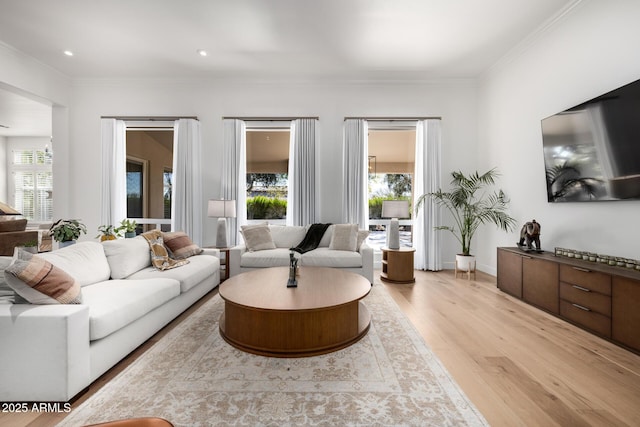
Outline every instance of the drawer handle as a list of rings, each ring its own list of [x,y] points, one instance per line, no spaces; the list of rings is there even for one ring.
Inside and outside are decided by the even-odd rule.
[[[586,292],[591,292],[591,290],[577,285],[572,285],[572,287],[578,290]]]
[[[583,268],[572,266],[572,268],[579,271],[588,273],[592,272],[591,270],[584,268]]]
[[[592,310],[588,308],[578,304],[573,303],[572,305],[577,308],[582,310],[590,312]]]

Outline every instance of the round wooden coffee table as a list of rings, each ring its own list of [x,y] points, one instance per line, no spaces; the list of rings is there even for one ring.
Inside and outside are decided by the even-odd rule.
[[[220,284],[219,293],[225,302],[225,309],[219,320],[220,335],[234,347],[250,353],[279,357],[302,357],[328,353],[349,346],[365,335],[369,329],[371,315],[360,300],[370,293],[371,285],[368,280],[357,274],[331,268],[311,267],[300,267],[297,288],[287,288],[289,267],[274,267],[239,274]]]

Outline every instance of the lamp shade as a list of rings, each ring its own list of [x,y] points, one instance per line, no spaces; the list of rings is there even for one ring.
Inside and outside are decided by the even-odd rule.
[[[409,218],[409,204],[408,200],[386,200],[382,202],[382,218]]]
[[[208,217],[227,218],[236,218],[236,200],[222,200],[209,200],[208,205]]]

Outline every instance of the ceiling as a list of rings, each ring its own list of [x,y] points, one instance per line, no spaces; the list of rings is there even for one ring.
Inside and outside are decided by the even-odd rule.
[[[192,0],[185,2],[170,0],[121,0],[99,1],[73,0],[0,0],[0,41],[74,79],[223,78],[284,79],[322,80],[327,79],[366,80],[420,80],[440,78],[474,78],[484,72],[520,43],[580,0],[255,0],[230,1],[220,0]],[[209,54],[204,58],[196,52],[205,49]],[[74,52],[72,58],[63,54],[66,49]]]

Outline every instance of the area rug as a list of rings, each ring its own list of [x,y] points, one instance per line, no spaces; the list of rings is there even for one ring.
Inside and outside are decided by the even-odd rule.
[[[372,315],[371,328],[366,336],[350,347],[322,356],[288,359],[264,357],[241,352],[228,344],[218,334],[218,320],[224,304],[219,295],[214,296],[89,399],[73,410],[59,426],[77,426],[124,418],[152,416],[166,418],[177,426],[215,426],[238,425],[261,426],[466,426],[487,426],[487,422],[463,393],[413,327],[383,286],[376,284],[364,301]]]

